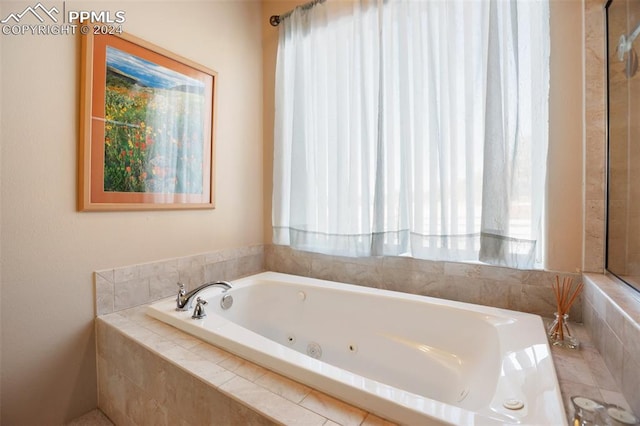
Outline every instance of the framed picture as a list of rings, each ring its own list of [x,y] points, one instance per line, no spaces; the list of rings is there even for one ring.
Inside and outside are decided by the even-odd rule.
[[[82,35],[80,137],[79,150],[78,209],[82,211],[181,209],[214,208],[214,147],[216,72],[212,70],[128,34],[114,35],[90,35]]]

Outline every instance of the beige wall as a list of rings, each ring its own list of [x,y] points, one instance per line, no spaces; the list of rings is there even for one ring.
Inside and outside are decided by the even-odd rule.
[[[604,37],[604,6],[607,0],[582,0],[584,10],[583,14],[584,26],[583,30],[584,50],[584,84],[584,122],[584,167],[583,171],[584,189],[583,239],[583,271],[587,272],[600,273],[604,272],[605,235],[605,193],[606,151],[606,107],[605,96],[606,78],[605,73],[606,65],[604,52],[605,48]]]
[[[78,128],[79,42],[72,36],[2,36],[1,68],[1,179],[2,321],[2,425],[57,425],[96,407],[95,350],[93,318],[95,314],[92,271],[117,266],[263,242],[263,204],[262,85],[260,6],[257,1],[159,2],[66,2],[67,9],[126,10],[126,31],[218,71],[218,103],[216,159],[216,210],[199,211],[76,213],[76,149]],[[18,12],[34,2],[2,2],[2,13]]]
[[[2,371],[2,315],[1,303],[2,297],[2,265],[3,261],[2,254],[2,225],[1,227],[2,219],[2,198],[0,195],[0,423],[2,416],[2,387],[1,383]],[[2,151],[1,147],[2,143],[2,123],[0,119],[0,188],[2,184]],[[2,37],[0,37],[0,62],[2,57]],[[0,84],[0,99],[3,99],[2,84]],[[2,102],[0,102],[0,118],[2,117]],[[0,82],[2,81],[2,68],[0,65]],[[0,3],[0,15],[4,16],[2,13],[2,6]]]
[[[582,2],[571,0],[551,1],[550,115],[549,124],[549,158],[546,224],[547,243],[545,261],[545,269],[572,272],[580,271],[582,261],[582,160],[583,122],[582,19],[575,19],[582,16]],[[264,220],[265,242],[271,242],[271,212],[273,132],[274,76],[278,30],[267,23],[269,16],[287,11],[304,1],[263,0],[262,23],[263,38],[264,94],[264,139],[265,143],[264,198],[265,211]]]
[[[582,212],[583,194],[582,183],[583,147],[583,75],[582,2],[571,0],[551,1],[550,21],[551,30],[550,85],[549,134],[546,233],[547,237],[546,246],[545,269],[578,272],[582,267]]]

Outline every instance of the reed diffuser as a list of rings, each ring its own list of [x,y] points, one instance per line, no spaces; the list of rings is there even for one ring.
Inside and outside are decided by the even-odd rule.
[[[552,286],[556,300],[557,308],[554,320],[549,326],[547,332],[550,341],[552,345],[575,349],[579,347],[579,342],[576,337],[572,334],[568,325],[569,310],[583,289],[583,283],[579,283],[574,287],[572,278],[568,277],[563,278],[562,283],[557,275]]]

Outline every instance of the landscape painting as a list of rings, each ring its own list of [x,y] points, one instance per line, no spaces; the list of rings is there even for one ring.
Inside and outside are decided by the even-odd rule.
[[[130,36],[93,36],[92,45],[83,49],[83,56],[91,51],[91,100],[83,99],[83,111],[90,114],[89,129],[83,128],[90,136],[89,141],[83,141],[81,172],[83,176],[81,185],[82,210],[162,209],[169,208],[213,208],[213,118],[215,72]],[[83,125],[88,125],[85,117]]]

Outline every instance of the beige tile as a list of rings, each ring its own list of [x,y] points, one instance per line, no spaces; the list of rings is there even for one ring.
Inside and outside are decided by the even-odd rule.
[[[143,398],[139,406],[140,412],[138,424],[140,425],[159,426],[174,426],[170,423],[167,408],[161,405],[153,399]]]
[[[509,305],[509,288],[511,284],[503,282],[477,278],[473,278],[463,275],[449,275],[444,277],[444,282],[440,285],[436,287],[430,287],[438,290],[433,293],[434,296],[469,303],[507,308]]]
[[[114,269],[107,269],[103,270],[95,271],[95,274],[100,276],[104,279],[110,282],[115,282],[114,275]]]
[[[557,309],[555,297],[551,288],[534,285],[522,285],[522,293],[520,302],[522,311],[527,312],[534,313],[548,318],[552,318],[554,313]]]
[[[258,379],[267,373],[266,369],[236,356],[233,355],[217,364],[222,367],[252,382]]]
[[[224,273],[225,275],[224,266],[224,261],[220,261],[216,262],[207,263],[204,267],[204,274],[205,282],[216,281],[224,280]]]
[[[634,359],[637,364],[640,364],[640,329],[635,321],[625,317],[623,324],[622,340],[625,347],[630,356]]]
[[[144,388],[147,364],[151,357],[148,350],[133,340],[127,338],[123,338],[118,342],[122,347],[122,353],[119,359],[115,360],[117,367],[127,378],[131,383],[139,388]]]
[[[151,318],[152,320],[144,323],[144,328],[162,336],[163,337],[171,341],[173,345],[177,345],[187,349],[190,349],[202,343],[202,340],[194,337],[176,328],[161,322],[155,319]]]
[[[149,280],[145,278],[146,279],[137,279],[116,283],[114,293],[114,310],[117,311],[144,304],[149,302]]]
[[[360,425],[366,416],[366,412],[358,408],[354,407],[327,395],[314,390],[299,404],[306,408],[342,425]]]
[[[256,244],[247,247],[247,251],[246,256],[259,255],[264,256],[265,252],[265,245],[263,244]]]
[[[149,329],[157,333],[166,337],[170,337],[171,333],[176,333],[177,329],[152,317],[148,317],[153,321],[145,323],[144,327]]]
[[[312,389],[304,385],[277,374],[272,372],[267,372],[266,374],[256,380],[255,383],[278,395],[283,397],[293,402],[298,403],[304,399],[311,391]]]
[[[585,215],[584,226],[585,240],[583,268],[586,272],[603,272],[604,258],[604,231],[605,227],[604,218],[604,199],[590,200],[585,200]]]
[[[396,424],[378,417],[373,414],[369,413],[362,424],[362,426],[392,426],[396,425]]]
[[[640,415],[640,364],[636,363],[634,359],[625,350],[621,375],[622,375],[621,391],[625,396],[631,408],[636,414]]]
[[[514,284],[507,287],[508,309],[520,311],[525,311],[521,308],[524,295],[524,286],[520,284]]]
[[[190,423],[180,415],[180,413],[176,411],[177,412],[169,412],[168,415],[168,419],[169,425],[174,426],[196,426],[198,425],[193,425]]]
[[[153,397],[160,404],[166,407],[171,411],[180,411],[185,419],[190,423],[197,424],[198,419],[202,420],[203,416],[208,416],[210,407],[199,407],[203,402],[203,389],[210,389],[213,387],[207,384],[203,381],[171,361],[161,358],[156,365],[156,369],[153,376],[149,376],[149,382],[148,386]],[[189,357],[185,355],[177,355],[176,357],[182,360]]]
[[[113,281],[108,280],[101,275],[97,273],[95,275],[96,303],[96,315],[103,315],[108,314],[114,311],[114,306],[115,298],[114,293],[115,291]]]
[[[473,264],[450,262],[444,262],[444,274],[451,276],[460,276],[470,278],[479,278],[481,266],[477,264]]]
[[[167,425],[167,415],[166,410],[159,406],[157,402],[149,398],[143,390],[133,385],[129,382],[125,381],[126,400],[125,405],[125,414],[137,425],[154,425],[163,426]]]
[[[275,394],[252,382],[240,377],[237,377],[221,386],[222,390],[239,399],[275,420],[284,424],[317,425],[319,426],[324,424],[327,419],[290,401]]]
[[[189,290],[193,289],[205,282],[205,255],[197,255],[177,259],[177,269],[180,282]]]
[[[590,329],[590,333],[594,344],[599,353],[603,355],[605,351],[606,346],[605,341],[607,326],[603,319],[595,312],[595,309],[592,310],[593,314]]]
[[[140,277],[140,268],[137,264],[132,266],[114,268],[114,283],[118,284],[139,279]]]
[[[589,333],[583,321],[583,324],[571,323],[571,329],[573,332],[575,337],[579,340],[580,344],[580,349],[583,350],[589,349],[597,353],[597,351]]]
[[[180,385],[180,371],[177,366],[166,360],[160,357],[157,353],[153,353],[148,359],[145,365],[145,373],[143,376],[144,384],[144,388],[148,393],[151,398],[171,410],[174,406],[170,404],[175,398],[175,393],[182,391]],[[183,380],[183,386],[188,386],[189,382]]]
[[[239,259],[233,258],[234,259],[229,259],[219,263],[221,270],[221,279],[229,281],[233,280],[240,276],[239,267]]]
[[[203,342],[201,340],[186,333],[182,333],[178,331],[172,338],[174,342],[182,347],[187,349],[191,349],[197,346]]]
[[[409,269],[385,267],[382,271],[382,277],[378,287],[383,289],[421,295],[434,295],[438,294],[439,289],[444,285],[445,279],[444,275],[440,273],[431,273],[422,271],[418,269]]]
[[[525,271],[509,268],[485,265],[481,265],[479,270],[480,276],[478,277],[494,281],[498,281],[504,284],[522,284],[525,278],[532,271]]]
[[[511,284],[507,281],[497,281],[484,279],[480,279],[478,282],[478,290],[477,297],[473,303],[500,308],[509,308],[510,304],[510,288],[514,284]]]
[[[335,256],[320,255],[311,257],[311,267],[310,276],[321,279],[343,283],[355,284],[370,287],[380,287],[382,274],[381,269],[374,265],[359,263]]]
[[[214,363],[219,363],[233,356],[228,352],[207,343],[202,342],[189,349],[193,352]]]
[[[293,250],[288,247],[276,245],[270,245],[268,249],[265,252],[265,265],[267,270],[305,276],[309,276],[311,269],[311,258],[304,252]]]
[[[113,423],[109,419],[101,410],[95,409],[65,424],[65,426],[113,426]]]
[[[120,332],[131,339],[138,340],[152,339],[155,334],[154,332],[146,328],[139,326],[134,323],[130,323],[129,325],[120,329]]]
[[[591,300],[591,304],[594,310],[595,314],[604,321],[605,316],[606,314],[606,310],[607,298],[602,290],[599,286],[594,285],[592,288],[593,292]]]
[[[430,274],[444,274],[445,262],[422,260],[408,257],[396,256],[386,256],[379,259],[384,269],[415,271]]]
[[[108,403],[102,407],[112,420],[117,424],[132,424],[131,420],[126,417],[125,409],[127,397],[125,380],[124,376],[120,373],[107,362],[104,369],[104,375],[100,381],[103,394],[108,396],[102,400],[108,400]],[[117,410],[116,417],[113,415],[115,410]]]
[[[603,401],[609,404],[613,404],[623,408],[627,410],[633,411],[624,397],[622,393],[618,392],[609,391],[601,389],[600,390],[603,397]]]
[[[235,374],[215,363],[199,355],[181,347],[177,346],[163,352],[164,356],[178,366],[205,381],[212,384],[217,387],[234,378]]]
[[[617,391],[619,388],[601,356],[594,347],[582,347],[581,351],[583,357],[589,368],[594,379],[595,385],[597,386],[602,390]]]
[[[175,297],[178,291],[178,287],[179,275],[177,271],[173,271],[160,275],[149,277],[149,285],[150,301],[155,301],[166,297],[173,296]]]
[[[123,310],[118,312],[119,315],[125,318],[139,326],[143,326],[144,324],[153,320],[146,315],[147,306],[138,306],[129,309]]]
[[[570,398],[573,396],[583,396],[595,400],[602,401],[603,399],[601,392],[597,387],[578,383],[560,381],[560,385],[566,414],[569,419],[573,417],[574,412],[572,403]]]
[[[617,384],[621,384],[623,375],[623,363],[624,349],[621,342],[608,326],[604,325],[604,351],[601,352],[605,363],[614,379]]]
[[[204,264],[206,265],[208,264],[220,262],[220,261],[225,260],[224,254],[222,250],[218,250],[216,251],[208,252],[204,254]]]
[[[264,253],[259,254],[255,254],[242,257],[238,262],[238,272],[239,276],[246,276],[256,274],[265,271]]]
[[[572,279],[574,285],[581,281],[581,275],[561,272],[541,271],[535,270],[537,271],[527,271],[523,272],[524,276],[522,282],[523,284],[550,288],[555,281],[556,277],[557,276],[561,283],[565,279]]]
[[[172,274],[177,273],[178,265],[178,261],[175,259],[168,259],[165,260],[154,262],[139,265],[141,278],[151,278],[164,276]]]
[[[558,379],[562,382],[570,382],[595,387],[596,384],[589,366],[578,352],[574,350],[562,348],[553,349],[554,362]]]
[[[99,408],[104,411],[107,416],[112,420],[113,424],[118,426],[122,425],[126,426],[130,425],[134,425],[133,421],[127,417],[124,413],[109,402],[109,404],[104,405]]]
[[[175,345],[161,353],[162,357],[166,359],[176,365],[181,365],[185,362],[189,361],[200,360],[204,358],[179,345]]]
[[[96,319],[97,322],[101,322],[105,324],[110,325],[118,329],[122,328],[126,328],[131,326],[131,322],[126,318],[122,316],[117,313],[112,313],[107,315],[102,316]]]

